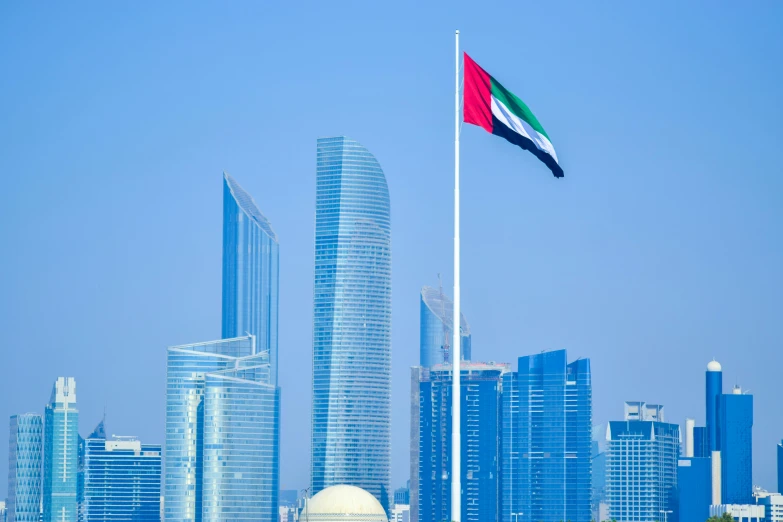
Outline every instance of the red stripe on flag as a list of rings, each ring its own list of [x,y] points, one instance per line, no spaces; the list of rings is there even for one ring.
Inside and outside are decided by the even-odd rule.
[[[491,105],[491,77],[464,52],[464,62],[463,112],[463,122],[479,126],[491,133],[493,132]]]

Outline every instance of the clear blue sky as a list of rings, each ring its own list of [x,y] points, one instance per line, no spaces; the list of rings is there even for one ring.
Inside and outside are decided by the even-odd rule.
[[[17,412],[42,411],[57,375],[77,377],[81,433],[88,434],[107,408],[108,432],[163,442],[165,349],[170,345],[215,339],[220,336],[222,170],[227,170],[253,195],[281,238],[280,373],[283,390],[281,486],[301,489],[308,481],[316,137],[343,133],[370,148],[384,168],[391,192],[393,237],[393,474],[395,488],[408,478],[409,367],[418,361],[419,290],[442,274],[451,287],[453,129],[453,29],[460,28],[464,47],[479,63],[531,106],[553,140],[567,177],[558,181],[532,156],[472,126],[463,128],[463,303],[474,337],[474,359],[516,362],[517,356],[561,347],[593,361],[595,423],[621,418],[623,400],[661,402],[674,423],[689,415],[704,423],[704,369],[713,356],[723,364],[726,388],[738,382],[755,394],[754,481],[774,490],[774,446],[783,436],[780,377],[783,363],[783,103],[781,74],[783,2],[706,2],[525,3],[337,2],[273,6],[270,2],[90,4],[2,3],[0,18],[0,421]],[[5,496],[7,427],[0,429],[0,497]]]

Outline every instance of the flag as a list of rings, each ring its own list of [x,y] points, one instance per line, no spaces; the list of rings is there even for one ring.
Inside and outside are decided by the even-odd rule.
[[[511,93],[479,66],[465,52],[464,62],[463,119],[465,123],[476,125],[532,153],[546,165],[556,177],[563,177],[563,171],[558,162],[554,147],[544,129],[530,110],[518,97]]]

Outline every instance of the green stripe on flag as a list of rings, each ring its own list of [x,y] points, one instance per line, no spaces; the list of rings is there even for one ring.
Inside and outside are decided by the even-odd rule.
[[[548,139],[550,139],[539,122],[522,100],[506,89],[498,82],[494,78],[490,77],[491,81],[491,94],[506,106],[508,110],[527,123],[534,129]]]

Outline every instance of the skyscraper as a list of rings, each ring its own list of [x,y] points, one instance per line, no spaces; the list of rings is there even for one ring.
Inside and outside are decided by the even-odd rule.
[[[115,437],[107,440],[102,421],[95,431],[82,442],[82,477],[83,482],[80,511],[80,522],[160,522],[161,454],[161,446],[143,444],[134,437]]]
[[[420,366],[415,366],[411,368],[411,406],[410,429],[410,487],[410,517],[413,522],[419,522],[418,508],[419,504],[419,476],[420,472],[419,463],[420,439],[420,383],[429,370]]]
[[[253,335],[235,338],[168,348],[167,371],[164,509],[166,522],[216,522],[224,520],[270,522],[277,520],[279,453],[276,434],[279,424],[279,388],[273,384],[268,352],[257,352]]]
[[[464,363],[461,367],[461,440],[462,456],[461,481],[463,492],[461,520],[465,522],[498,521],[500,480],[499,475],[501,377],[511,369],[508,364],[478,363]],[[451,365],[436,365],[426,372],[420,384],[420,424],[421,429],[419,463],[420,469],[419,479],[418,512],[420,522],[438,522],[455,519],[451,515],[451,485],[452,369]]]
[[[706,424],[709,447],[709,451],[719,451],[718,426],[718,419],[719,399],[722,394],[722,370],[721,365],[714,360],[708,363],[706,374],[706,392],[705,396],[706,402],[705,406],[706,416]]]
[[[49,404],[46,405],[44,427],[43,518],[44,522],[70,522],[77,520],[77,481],[79,436],[78,431],[78,411],[76,407],[76,383],[73,377],[59,377],[54,384]]]
[[[43,441],[43,420],[41,415],[32,413],[11,416],[10,421],[9,452],[7,513],[8,520],[19,522],[38,522],[40,515],[42,488],[41,478]]]
[[[644,403],[626,403],[625,421],[613,421],[609,423],[606,434],[607,446],[606,479],[606,491],[610,519],[625,521],[660,521],[662,512],[668,513],[667,520],[675,522],[678,510],[677,491],[678,462],[680,451],[680,434],[678,425],[664,422],[663,410],[660,406],[649,407]],[[641,405],[633,414],[634,405]]]
[[[783,439],[777,446],[777,483],[779,492],[783,493]]]
[[[588,522],[591,518],[591,458],[592,398],[590,363],[588,359],[580,359],[568,364],[566,350],[560,350],[518,358],[518,372],[508,373],[503,376],[502,421],[502,522]]]
[[[453,301],[444,294],[441,288],[436,288],[425,286],[421,290],[420,309],[420,366],[427,368],[439,364],[450,363],[450,346],[452,342],[453,310]],[[461,323],[460,327],[462,360],[471,361],[471,338],[470,329],[465,317],[461,313]]]
[[[252,335],[256,336],[257,352],[268,351],[272,372],[272,382],[277,385],[278,353],[279,251],[278,239],[269,222],[259,209],[252,198],[228,173],[224,173],[223,222],[223,278],[222,335],[224,339]]]
[[[718,417],[718,435],[721,454],[721,465],[722,504],[753,504],[752,456],[753,395],[743,394],[741,388],[735,386],[732,394],[721,394],[720,399]]]
[[[319,138],[317,145],[317,163],[313,359],[312,466],[312,494],[332,485],[345,484],[361,487],[374,495],[389,513],[391,480],[390,469],[391,335],[391,238],[389,194],[384,173],[374,156],[363,146],[345,137]]]
[[[678,462],[678,473],[677,477],[678,491],[678,507],[677,514],[678,522],[705,522],[709,517],[710,507],[712,499],[712,487],[711,480],[712,468],[711,459],[706,457],[683,457]]]

